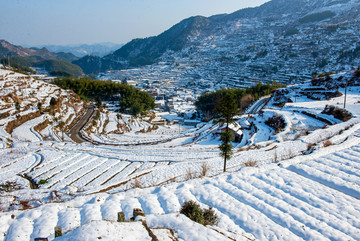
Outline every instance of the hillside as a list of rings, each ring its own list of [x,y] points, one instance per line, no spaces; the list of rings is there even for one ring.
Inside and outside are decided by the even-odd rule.
[[[57,76],[73,76],[77,77],[83,75],[83,71],[80,67],[70,62],[79,59],[72,54],[62,52],[58,53],[54,53],[49,51],[45,48],[40,49],[32,48],[25,48],[20,46],[16,46],[7,42],[3,40],[0,40],[0,63],[4,65],[9,65],[18,69],[27,72],[35,72],[34,68],[40,68],[40,71],[46,71],[48,75]]]
[[[5,57],[11,57],[16,56],[25,57],[29,58],[33,60],[39,60],[50,59],[63,60],[69,62],[71,62],[78,59],[77,57],[70,53],[66,53],[62,52],[56,53],[51,52],[45,48],[38,49],[36,48],[26,48],[19,46],[14,45],[4,40],[0,40],[0,58]]]
[[[310,78],[314,72],[339,71],[359,65],[359,40],[357,36],[359,29],[359,0],[336,1],[274,0],[258,7],[240,10],[229,15],[218,15],[207,18],[198,16],[185,19],[160,35],[143,39],[135,39],[110,55],[92,61],[81,59],[75,62],[88,72],[104,72],[108,70],[124,69],[153,63],[155,68],[161,69],[165,67],[181,74],[181,82],[197,83],[201,79],[217,86],[219,82],[237,86],[260,78],[264,81],[270,81],[275,80],[288,83],[295,80]],[[87,69],[87,64],[97,67]],[[182,69],[178,69],[178,65],[187,67]]]
[[[82,76],[83,74],[83,70],[78,66],[69,62],[61,60],[45,60],[37,62],[36,62],[32,64],[32,66],[45,69],[50,75],[55,76],[68,76],[66,75],[75,76]]]
[[[358,160],[353,160],[354,156],[359,157],[359,137],[352,136],[351,142],[338,146],[305,158],[294,160],[292,164],[279,167],[272,165],[259,168],[248,167],[232,174],[222,175],[215,178],[207,178],[192,180],[180,184],[174,183],[155,188],[137,189],[123,193],[109,194],[102,193],[91,195],[80,196],[71,201],[59,202],[60,197],[52,196],[55,203],[43,205],[32,210],[16,211],[1,215],[2,230],[6,233],[6,240],[31,240],[36,237],[47,237],[51,240],[128,240],[139,238],[143,240],[152,240],[140,222],[130,223],[117,223],[117,213],[123,211],[127,220],[131,217],[133,208],[140,208],[145,211],[147,224],[160,240],[173,240],[170,232],[166,233],[166,228],[174,231],[178,240],[194,241],[205,240],[317,240],[359,240],[359,226],[358,222],[359,208],[359,181],[354,171],[357,171]],[[205,207],[212,206],[220,220],[217,227],[203,226],[194,222],[178,213],[183,202],[190,199],[196,201]],[[65,236],[54,239],[54,228],[58,225],[62,226]],[[27,224],[25,229],[16,228]],[[71,188],[66,192],[71,194]],[[124,238],[123,233],[127,234]]]
[[[128,241],[140,236],[144,240],[151,238],[141,222],[127,223],[117,223],[117,213],[123,211],[126,219],[131,219],[133,208],[140,208],[146,213],[146,222],[152,232],[162,240],[173,240],[173,235],[180,240],[339,240],[359,240],[358,199],[360,195],[359,181],[357,173],[360,147],[359,70],[321,77],[278,90],[267,103],[261,101],[248,110],[248,114],[239,117],[231,128],[242,138],[234,144],[234,157],[228,161],[228,173],[222,174],[223,161],[218,152],[220,124],[201,123],[196,129],[177,126],[159,126],[155,128],[149,122],[126,115],[117,115],[110,107],[84,128],[82,135],[89,141],[81,144],[72,142],[67,131],[61,131],[54,121],[43,129],[36,127],[47,119],[53,120],[50,107],[51,97],[61,97],[55,117],[67,123],[72,119],[75,108],[83,109],[81,100],[74,101],[77,96],[49,84],[6,70],[1,70],[0,81],[2,93],[0,129],[1,146],[0,181],[9,181],[1,184],[0,215],[0,230],[5,240],[31,240],[37,237],[46,237],[50,240],[82,240],[86,239],[121,240],[124,236],[113,237],[113,232],[129,231]],[[194,200],[204,207],[212,206],[219,219],[217,226],[204,226],[194,223],[179,213],[180,206],[187,200]],[[286,125],[280,129],[267,124],[269,119],[280,117]],[[54,227],[61,225],[65,235],[60,238],[54,238]],[[43,100],[44,113],[39,112],[35,104]],[[345,88],[347,84],[346,111],[342,110]],[[9,132],[10,123],[19,123]],[[20,101],[20,113],[14,105]],[[34,94],[30,89],[38,89]]]
[[[61,140],[61,131],[70,128],[78,119],[77,115],[81,115],[85,109],[86,103],[80,100],[78,96],[70,91],[63,90],[56,86],[33,78],[27,75],[21,74],[7,70],[1,70],[0,80],[1,88],[0,94],[1,98],[0,107],[0,115],[2,143],[3,148],[10,145],[17,139],[24,141],[33,141],[32,136],[36,141],[49,140]],[[24,130],[20,127],[24,125],[30,129]],[[64,123],[61,129],[61,123]]]

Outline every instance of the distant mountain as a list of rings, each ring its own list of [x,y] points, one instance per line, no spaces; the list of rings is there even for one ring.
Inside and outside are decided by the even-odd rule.
[[[85,73],[91,73],[105,71],[109,69],[120,69],[135,66],[141,66],[151,64],[155,62],[157,58],[161,57],[166,52],[170,51],[174,52],[179,51],[184,48],[190,38],[195,38],[205,29],[209,27],[211,22],[207,17],[197,16],[186,19],[182,21],[163,33],[155,37],[151,37],[143,39],[135,39],[125,45],[113,53],[106,56],[100,59],[93,56],[86,56],[78,60],[73,62],[83,68]]]
[[[198,16],[185,19],[168,30],[157,36],[141,39],[134,39],[113,53],[100,58],[85,57],[74,62],[83,68],[86,73],[95,72],[101,72],[111,69],[122,69],[152,64],[161,61],[176,61],[191,62],[203,71],[209,71],[205,76],[213,76],[215,72],[220,72],[221,68],[229,72],[233,69],[232,74],[238,76],[246,72],[259,76],[263,76],[270,80],[280,71],[284,72],[284,76],[304,74],[308,76],[310,71],[325,71],[329,69],[337,69],[342,65],[352,66],[359,64],[359,59],[357,46],[360,46],[358,35],[360,19],[360,0],[272,0],[258,7],[243,9],[230,14],[215,15],[207,18]]]
[[[76,61],[73,61],[73,64],[80,66],[86,74],[97,73],[102,72],[107,70],[108,66],[106,65],[105,64],[105,60],[102,60],[101,57],[89,55],[86,56]]]
[[[122,44],[117,44],[109,42],[104,42],[106,43],[89,44],[73,45],[48,45],[42,46],[54,52],[68,52],[73,54],[78,57],[83,57],[87,55],[90,55],[102,57],[106,55],[110,54],[124,45]]]
[[[70,53],[66,53],[62,52],[58,53],[54,53],[45,48],[37,49],[39,48],[26,48],[19,46],[14,45],[4,40],[0,40],[0,57],[12,57],[16,56],[32,58],[30,59],[35,60],[42,60],[49,59],[62,60],[66,61],[71,62],[78,59],[77,57]]]
[[[130,66],[138,66],[151,64],[158,58],[167,51],[179,51],[185,47],[189,39],[198,37],[200,33],[209,27],[211,22],[208,18],[197,16],[186,19],[182,21],[163,33],[157,36],[144,39],[137,39],[133,40],[112,54],[105,57],[104,60],[113,60],[118,61],[127,60]]]
[[[70,62],[79,59],[71,53],[63,53],[65,52],[55,53],[51,52],[45,48],[38,49],[36,48],[26,48],[19,46],[14,45],[4,40],[0,40],[0,62],[7,65],[9,60],[12,67],[27,71],[35,71],[28,67],[34,67],[41,68],[47,71],[49,75],[58,76],[79,76],[83,75],[83,71],[80,67]]]

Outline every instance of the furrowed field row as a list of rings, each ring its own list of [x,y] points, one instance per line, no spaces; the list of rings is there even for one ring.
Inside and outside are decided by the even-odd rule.
[[[64,170],[71,168],[79,162],[89,157],[91,155],[85,154],[84,156],[84,154],[79,156],[78,155],[72,158],[67,160],[68,161],[63,162],[57,166],[50,170],[37,177],[35,180],[40,181],[38,180],[43,180],[48,179],[53,177]]]
[[[116,165],[113,165],[106,170],[102,172],[98,172],[98,174],[95,178],[94,176],[94,180],[87,184],[86,185],[96,186],[100,186],[101,185],[109,179],[115,175],[120,172],[127,166],[131,164],[131,162],[117,160],[115,164]]]
[[[58,159],[56,158],[49,162],[48,163],[46,159],[43,164],[38,168],[35,169],[30,175],[34,178],[38,177],[44,173],[45,173],[55,168],[63,163],[73,159],[74,158],[78,157],[82,154],[79,153],[74,155],[71,154],[62,156]]]

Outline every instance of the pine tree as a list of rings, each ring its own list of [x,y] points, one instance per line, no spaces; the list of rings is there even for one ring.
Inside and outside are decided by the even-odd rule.
[[[219,123],[223,125],[226,123],[225,132],[221,133],[220,139],[222,143],[219,146],[220,151],[220,155],[224,158],[224,172],[226,172],[226,164],[227,160],[231,158],[233,153],[232,148],[233,147],[231,142],[232,140],[232,134],[229,125],[235,122],[234,118],[239,112],[239,111],[236,99],[233,93],[229,92],[224,95],[220,100],[215,110],[215,123]]]
[[[96,106],[99,110],[102,106],[102,102],[100,97],[98,95],[96,98]]]

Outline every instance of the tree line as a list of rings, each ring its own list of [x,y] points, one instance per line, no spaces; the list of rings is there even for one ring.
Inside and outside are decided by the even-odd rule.
[[[19,71],[23,72],[27,72],[35,75],[36,71],[30,67],[37,67],[45,69],[51,76],[63,76],[67,77],[72,76],[79,76],[83,75],[82,69],[78,66],[69,62],[62,60],[53,60],[55,59],[47,60],[39,60],[39,58],[33,57],[11,56],[13,57],[7,58],[5,57],[0,59],[0,63],[6,66],[10,65],[12,67]]]
[[[232,138],[233,134],[230,129],[230,124],[235,123],[235,116],[240,114],[242,112],[254,101],[263,96],[270,95],[274,90],[285,86],[274,81],[265,85],[260,82],[254,86],[244,89],[223,89],[201,95],[195,103],[198,111],[205,116],[205,121],[208,117],[208,120],[213,119],[214,123],[218,123],[226,128],[221,130],[220,139],[221,143],[219,146],[220,154],[224,159],[224,172],[226,172],[226,162],[231,158],[233,153]]]
[[[274,81],[271,83],[263,84],[260,82],[253,86],[245,89],[233,88],[226,88],[222,89],[209,93],[202,94],[195,103],[195,105],[199,113],[207,120],[212,119],[215,115],[215,111],[217,107],[221,104],[221,100],[227,95],[229,94],[233,97],[237,107],[240,113],[244,111],[249,105],[259,98],[264,96],[269,95],[275,90],[279,88],[284,87],[284,85]]]
[[[111,81],[94,80],[87,78],[77,78],[66,77],[62,78],[56,78],[53,83],[64,89],[71,89],[83,99],[88,100],[94,100],[99,98],[105,101],[115,100],[119,100],[119,110],[124,113],[135,115],[143,114],[151,109],[155,108],[155,102],[153,98],[146,92],[138,89],[129,85],[118,83]]]
[[[4,57],[0,59],[0,64],[4,65],[5,66],[10,66],[16,70],[17,71],[25,74],[29,73],[34,74],[37,72],[30,68],[31,65],[26,62],[28,61],[22,61],[25,59],[15,57],[7,58],[8,57]]]

